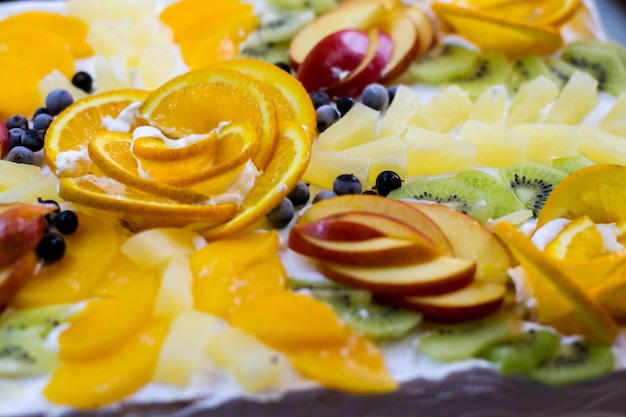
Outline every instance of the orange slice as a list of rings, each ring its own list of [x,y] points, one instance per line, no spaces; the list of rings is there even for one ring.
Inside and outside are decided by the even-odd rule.
[[[294,77],[275,65],[260,61],[249,59],[238,59],[221,63],[221,67],[232,69],[243,73],[263,83],[275,104],[279,122],[291,121],[302,124],[312,143],[316,135],[317,119],[315,111],[309,96],[302,84]]]
[[[169,140],[167,142],[159,138],[149,137],[139,137],[134,140],[132,152],[138,158],[147,160],[164,162],[186,160],[198,155],[209,155],[214,153],[217,146],[217,132],[212,131],[203,138],[196,141],[188,145],[180,141]]]
[[[619,327],[607,311],[585,292],[572,276],[554,260],[535,247],[533,243],[513,226],[505,222],[497,224],[493,232],[503,240],[519,263],[532,289],[534,297],[537,301],[536,312],[539,322],[544,324],[553,326],[558,330],[566,334],[580,334],[611,345],[619,331]]]
[[[537,229],[550,221],[559,218],[575,219],[586,214],[594,223],[614,223],[626,218],[626,171],[626,167],[614,165],[597,164],[577,171],[567,177],[556,185],[538,216]]]
[[[252,159],[260,170],[264,170],[273,155],[278,136],[277,116],[273,101],[263,85],[250,77],[238,72],[222,68],[208,68],[201,70],[193,71],[174,78],[153,92],[144,102],[138,111],[141,117],[160,129],[167,135],[173,137],[181,137],[196,133],[206,133],[218,127],[221,123],[247,120],[253,124],[259,136],[260,143],[259,150]]]
[[[244,199],[241,208],[231,220],[219,226],[205,230],[201,233],[209,240],[221,239],[242,232],[264,216],[280,202],[295,185],[307,168],[311,151],[311,143],[304,129],[299,125],[292,122],[281,123],[281,133],[277,148],[273,158],[254,186]]]
[[[68,151],[79,151],[83,149],[87,149],[90,139],[106,129],[103,125],[105,118],[117,118],[121,112],[133,103],[141,102],[148,96],[148,92],[142,90],[124,89],[93,95],[77,101],[55,118],[47,130],[44,145],[44,155],[45,161],[53,173],[57,173],[58,168],[56,164],[56,160],[60,153]]]
[[[578,0],[532,0],[521,2],[509,2],[482,9],[484,12],[495,15],[521,21],[556,27],[563,25],[573,18],[583,4]]]
[[[511,57],[532,53],[541,54],[547,54],[555,51],[561,47],[563,43],[559,30],[546,26],[493,15],[478,9],[463,7],[455,4],[439,2],[434,2],[432,6],[435,13],[446,23],[467,40],[485,51],[499,51]]]
[[[159,19],[173,30],[175,41],[179,41],[182,34],[190,27],[198,27],[192,23],[198,20],[199,16],[208,16],[209,19],[213,19],[218,22],[221,17],[223,19],[224,13],[242,6],[238,0],[223,0],[219,2],[208,2],[205,0],[184,0],[172,3],[162,10]]]
[[[601,232],[593,221],[586,215],[578,218],[569,223],[558,233],[554,239],[547,243],[544,249],[545,253],[555,258],[562,259],[592,259],[606,254],[603,244],[603,237]]]

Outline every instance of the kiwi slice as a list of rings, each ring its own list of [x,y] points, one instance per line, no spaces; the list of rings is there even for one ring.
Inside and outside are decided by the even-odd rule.
[[[567,83],[573,74],[577,69],[576,67],[560,59],[549,58],[544,61],[551,75],[551,79],[556,82],[560,90]]]
[[[416,81],[437,84],[446,82],[470,74],[474,68],[479,55],[477,51],[469,49],[459,45],[453,44],[443,44],[433,49],[424,55],[410,66],[408,70],[408,75]]]
[[[544,60],[537,55],[533,54],[530,54],[520,57],[513,61],[511,74],[507,84],[515,91],[517,90],[519,86],[525,82],[532,80],[540,76],[544,76],[549,79],[553,79],[553,75],[550,71]]]
[[[300,11],[280,12],[271,12],[263,13],[258,17],[259,25],[256,30],[260,39],[264,43],[271,43],[286,42],[290,41],[297,32],[308,23],[314,20],[316,16],[313,10],[305,9]]]
[[[482,350],[493,344],[504,341],[510,338],[516,324],[515,318],[509,313],[501,312],[491,316],[464,323],[439,327],[433,330],[422,337],[419,344],[419,350],[431,358],[441,362],[449,362],[477,357]]]
[[[469,215],[480,222],[483,223],[494,216],[494,206],[489,204],[489,198],[486,192],[470,186],[463,181],[453,177],[439,177],[435,178],[418,178],[389,193],[388,197],[396,199],[408,199],[425,200],[440,203],[449,206]]]
[[[455,84],[467,91],[471,99],[474,100],[485,90],[493,85],[502,85],[506,83],[510,76],[512,70],[512,66],[505,55],[499,52],[486,52],[480,54],[475,63],[471,71],[462,76],[452,79],[449,83]]]
[[[317,14],[321,14],[326,12],[334,8],[337,4],[337,0],[266,0],[266,3],[269,5],[286,10],[313,10]]]
[[[609,346],[591,342],[581,341],[575,343],[561,346],[554,355],[542,362],[537,368],[532,370],[527,373],[528,377],[538,382],[549,385],[562,385],[597,378],[611,373],[614,367],[615,358]]]
[[[489,204],[493,206],[494,214],[494,218],[496,219],[513,212],[525,209],[525,206],[512,190],[506,186],[500,179],[479,170],[466,170],[458,173],[454,178],[462,181],[468,185],[474,188],[484,192]]]
[[[564,157],[556,158],[552,160],[552,167],[570,174],[578,170],[596,164],[584,155],[577,155],[579,156],[568,157]]]
[[[543,207],[548,197],[556,185],[568,175],[566,172],[532,162],[526,162],[514,165],[498,169],[498,174],[504,182],[517,196],[533,214],[536,218]]]
[[[285,62],[289,62],[288,51],[289,45],[289,41],[281,42],[263,42],[258,31],[253,31],[240,46],[240,50],[238,56],[241,58],[248,58],[271,63]]]
[[[626,48],[618,42],[612,41],[586,40],[581,40],[574,42],[570,43],[565,49],[571,48],[575,48],[581,46],[586,47],[590,47],[594,49],[609,50],[615,52],[620,60],[623,66],[626,67]]]
[[[616,96],[626,90],[626,70],[617,52],[608,48],[597,48],[592,45],[582,44],[581,43],[567,46],[559,57],[564,61],[579,69],[587,72],[598,80],[598,88],[611,94]]]
[[[531,331],[516,334],[509,339],[503,342],[489,346],[479,354],[479,356],[495,363],[503,374],[525,373],[536,368],[544,361],[555,354],[560,345],[558,336],[549,330],[529,330]]]
[[[374,303],[364,306],[349,306],[331,303],[330,305],[339,316],[349,327],[366,334],[376,341],[385,341],[396,340],[405,336],[419,325],[422,321],[422,316],[420,313],[403,309],[397,306]]]

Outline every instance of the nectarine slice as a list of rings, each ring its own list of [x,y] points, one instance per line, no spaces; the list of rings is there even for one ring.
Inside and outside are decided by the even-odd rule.
[[[417,57],[420,51],[420,36],[417,25],[413,21],[407,14],[404,9],[399,9],[392,12],[385,24],[384,28],[391,38],[393,45],[393,50],[388,62],[382,73],[382,82],[386,83],[392,81],[403,73]]]

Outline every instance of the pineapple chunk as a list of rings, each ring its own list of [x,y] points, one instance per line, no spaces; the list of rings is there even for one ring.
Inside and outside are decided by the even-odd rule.
[[[530,139],[527,135],[519,132],[515,132],[502,126],[496,125],[490,125],[473,121],[467,121],[461,129],[460,134],[460,139],[471,143],[476,146],[476,157],[477,163],[484,166],[497,167],[503,167],[527,161],[527,156]]]
[[[75,101],[89,95],[86,92],[74,86],[60,71],[56,69],[41,79],[38,86],[40,98],[43,103],[49,92],[55,89],[64,89],[70,93]]]
[[[10,188],[14,187],[41,176],[41,169],[36,166],[28,164],[22,164],[0,159],[0,192],[4,191]]]
[[[175,228],[161,228],[143,231],[129,238],[121,247],[123,253],[133,260],[141,269],[150,269],[159,267],[176,255],[191,256],[196,249],[195,242],[198,237],[196,233],[188,230]]]
[[[612,108],[603,119],[599,125],[602,129],[619,136],[626,137],[626,92],[619,95]]]
[[[581,135],[579,143],[579,152],[585,155],[594,162],[599,163],[626,165],[626,138],[620,137],[599,129],[585,126],[581,128]]]
[[[580,123],[585,116],[597,105],[598,99],[598,81],[590,75],[581,71],[575,71],[561,91],[546,119],[547,123],[574,125]]]
[[[160,289],[155,302],[154,314],[158,316],[172,317],[184,311],[193,309],[194,299],[192,289],[193,276],[191,270],[189,257],[181,254],[175,254],[165,266],[162,272]]]
[[[407,150],[407,173],[412,176],[423,175],[427,174],[431,175],[449,173],[464,170],[472,169],[476,167],[476,147],[472,143],[461,141],[449,136],[440,133],[427,130],[417,126],[412,126],[407,129],[405,138]]]
[[[379,136],[384,137],[392,135],[399,135],[403,134],[414,114],[420,106],[421,100],[417,93],[408,86],[399,85],[393,100],[382,119]]]
[[[359,102],[357,102],[344,116],[319,135],[316,147],[320,150],[339,151],[368,142],[375,139],[380,112],[373,109]]]
[[[370,157],[369,174],[368,182],[375,183],[376,178],[379,173],[384,170],[393,170],[403,178],[406,174],[407,165],[406,158],[406,146],[404,141],[398,135],[390,135],[392,136],[383,137],[370,142],[347,149],[344,152],[355,155]]]
[[[55,177],[51,174],[37,177],[10,188],[0,193],[0,203],[9,203],[16,202],[33,204],[38,202],[38,198],[54,200],[59,202],[60,198],[56,188],[56,182]]]
[[[508,92],[506,87],[502,85],[497,85],[489,88],[482,92],[481,94],[474,103],[468,119],[488,124],[501,124],[506,110],[507,104]]]
[[[468,93],[457,86],[453,85],[446,88],[420,107],[415,113],[410,123],[413,125],[417,125],[429,130],[441,133],[446,133],[462,122],[466,120],[470,114],[472,109],[472,103],[468,96]]]
[[[363,183],[368,182],[371,158],[361,155],[356,155],[341,151],[336,151],[316,150],[312,155],[307,169],[303,176],[303,180],[332,190],[333,180],[339,175],[347,173],[353,174]]]
[[[253,336],[236,327],[231,327],[217,334],[210,339],[207,351],[217,364],[226,369],[239,384],[248,392],[258,392],[271,386],[279,380],[283,371],[285,360],[282,354],[266,346]]]
[[[138,80],[141,87],[149,90],[153,90],[160,86],[172,78],[175,74],[176,51],[174,45],[148,45],[143,50],[138,67]]]
[[[506,121],[506,126],[511,127],[523,123],[537,122],[540,119],[542,110],[558,96],[559,90],[556,84],[544,76],[540,76],[521,85],[511,104]]]
[[[194,372],[205,360],[205,354],[206,348],[217,327],[219,321],[215,316],[192,310],[179,313],[171,323],[169,331],[162,345],[153,378],[156,381],[182,386],[187,386]]]
[[[131,84],[128,73],[127,62],[123,56],[117,55],[106,58],[98,55],[94,57],[95,78],[97,81],[97,92],[100,93],[113,90],[129,88]]]
[[[554,158],[574,156],[578,155],[578,143],[581,133],[581,128],[577,126],[555,124],[533,123],[516,125],[512,130],[527,135],[530,139],[527,156],[528,160],[533,161],[548,166],[552,166],[552,161]]]

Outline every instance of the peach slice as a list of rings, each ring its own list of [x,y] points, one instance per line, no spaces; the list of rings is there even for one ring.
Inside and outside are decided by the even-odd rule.
[[[3,308],[29,279],[34,276],[39,266],[39,260],[34,252],[29,252],[17,260],[11,265],[4,267],[0,272],[0,312]]]
[[[373,195],[344,195],[317,202],[305,211],[298,220],[298,224],[304,224],[316,221],[334,215],[356,211],[382,214],[396,219],[421,232],[434,243],[436,247],[440,249],[442,254],[452,256],[453,251],[449,241],[438,225],[429,217],[414,207],[404,202]]]
[[[436,38],[436,34],[434,24],[429,16],[419,7],[411,5],[403,5],[403,11],[413,22],[417,29],[419,34],[419,55],[423,54],[429,50],[434,45]]]
[[[447,256],[439,256],[429,261],[399,266],[391,266],[387,264],[377,267],[349,265],[326,262],[319,263],[318,267],[325,276],[335,281],[351,287],[369,290],[376,294],[395,295],[426,295],[439,294],[456,290],[465,286],[472,282],[475,270],[475,262]]]
[[[450,323],[466,321],[480,318],[495,312],[503,303],[506,293],[506,286],[498,283],[475,281],[470,284],[457,290],[438,295],[398,298],[393,300],[394,303],[405,308],[421,312],[427,320]]]
[[[0,268],[6,267],[23,257],[26,253],[35,249],[39,243],[46,229],[46,224],[44,218],[45,215],[55,210],[55,208],[49,205],[34,205],[13,203],[15,204],[4,204],[0,205]]]
[[[382,72],[382,82],[387,83],[393,80],[402,74],[417,57],[420,51],[420,34],[417,26],[404,9],[398,9],[393,11],[385,24],[384,28],[389,35],[393,44],[393,50],[390,58],[386,66]]]

